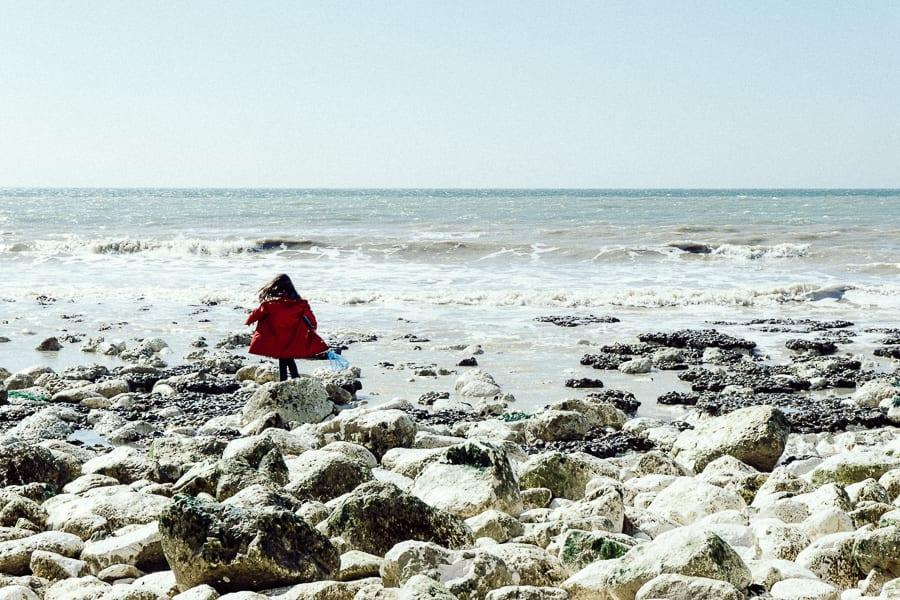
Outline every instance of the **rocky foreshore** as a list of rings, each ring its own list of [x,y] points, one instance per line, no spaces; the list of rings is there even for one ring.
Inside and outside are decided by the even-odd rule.
[[[356,366],[336,373],[323,366],[298,379],[279,383],[273,365],[253,363],[234,351],[247,343],[244,335],[229,336],[208,352],[200,342],[187,364],[169,368],[160,356],[166,342],[149,338],[127,348],[89,339],[85,349],[121,356],[122,366],[83,365],[58,372],[43,366],[0,375],[0,600],[265,600],[566,600],[738,600],[748,598],[807,600],[900,599],[900,394],[896,373],[840,353],[852,323],[770,320],[755,325],[821,337],[789,339],[792,362],[775,365],[757,353],[753,342],[706,329],[646,333],[635,342],[597,346],[581,364],[631,375],[674,370],[693,391],[662,394],[659,403],[687,407],[678,421],[637,416],[639,403],[628,391],[606,388],[600,378],[575,378],[559,385],[564,398],[527,413],[474,359],[457,369],[452,390],[425,393],[416,403],[398,398],[372,407],[356,399],[363,373]],[[539,320],[566,328],[613,318],[552,316]],[[878,356],[893,361],[897,331],[886,331]]]

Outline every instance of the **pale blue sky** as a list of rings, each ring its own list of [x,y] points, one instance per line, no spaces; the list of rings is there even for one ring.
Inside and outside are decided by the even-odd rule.
[[[522,187],[900,187],[900,2],[586,2],[394,1],[388,2],[0,1],[0,186]]]

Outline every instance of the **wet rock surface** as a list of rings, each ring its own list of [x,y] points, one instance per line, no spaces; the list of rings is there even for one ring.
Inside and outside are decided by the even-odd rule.
[[[552,450],[570,453],[575,452],[581,452],[601,458],[606,458],[634,452],[643,452],[652,450],[655,446],[652,441],[643,436],[624,432],[618,432],[592,431],[587,434],[584,439],[546,442],[538,440],[533,444],[525,447],[526,452],[534,454]]]
[[[641,403],[638,401],[633,393],[621,390],[613,389],[606,389],[599,392],[591,392],[586,395],[586,400],[611,404],[628,415],[635,415]]]
[[[804,352],[819,355],[829,355],[834,354],[837,350],[837,346],[833,341],[827,340],[818,340],[796,339],[797,338],[786,341],[785,346],[789,349],[798,352]]]
[[[603,383],[600,379],[582,378],[577,379],[570,379],[565,381],[565,386],[571,388],[603,388]]]
[[[790,429],[795,432],[802,433],[830,432],[843,431],[854,426],[869,428],[880,427],[890,424],[884,410],[849,405],[839,398],[818,398],[786,393],[726,394],[717,393],[683,394],[673,392],[660,397],[659,402],[665,404],[694,406],[708,414],[717,416],[750,406],[768,405],[782,409]]]
[[[534,321],[545,323],[550,323],[562,327],[575,327],[598,323],[617,323],[621,320],[612,316],[598,316],[592,315],[580,315],[582,316],[569,315],[539,316]]]
[[[756,343],[751,341],[734,337],[717,331],[713,329],[697,330],[686,329],[673,332],[644,333],[637,336],[641,342],[675,348],[687,348],[698,349],[713,348],[751,350],[756,347]]]

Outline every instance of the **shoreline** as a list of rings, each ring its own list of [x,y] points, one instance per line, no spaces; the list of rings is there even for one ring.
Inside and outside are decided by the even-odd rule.
[[[900,542],[900,389],[893,349],[900,347],[900,329],[859,326],[847,321],[773,318],[617,335],[627,319],[583,312],[531,315],[532,344],[542,345],[547,338],[574,340],[568,354],[551,353],[557,368],[529,400],[515,399],[515,371],[502,367],[521,358],[510,346],[432,339],[424,324],[400,320],[390,335],[347,331],[329,340],[354,362],[348,370],[333,372],[326,361],[304,361],[302,378],[277,384],[274,364],[246,356],[249,331],[197,340],[184,363],[162,338],[119,341],[83,335],[82,363],[57,370],[41,366],[6,374],[0,398],[0,584],[44,600],[90,598],[256,600],[426,598],[465,600],[648,598],[712,586],[705,598],[790,597],[810,587],[822,591],[816,598],[865,598],[900,585],[884,549]],[[784,346],[776,355],[735,331],[753,331]],[[88,364],[98,356],[110,365]]]

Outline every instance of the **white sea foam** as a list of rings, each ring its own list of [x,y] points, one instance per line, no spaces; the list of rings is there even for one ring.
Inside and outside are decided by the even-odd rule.
[[[707,260],[799,259],[808,256],[811,244],[787,243],[764,245],[720,244],[695,241],[660,244],[616,244],[593,246],[576,237],[571,238],[568,245],[542,243],[509,244],[504,240],[477,240],[441,239],[396,241],[379,236],[367,238],[316,240],[297,238],[238,238],[210,239],[195,237],[151,238],[100,238],[69,235],[56,239],[10,240],[0,245],[0,255],[19,255],[37,260],[58,257],[97,255],[145,255],[177,258],[199,256],[224,257],[292,252],[301,255],[325,255],[337,257],[350,253],[410,260],[450,257],[466,260],[482,261],[505,257],[534,260],[564,258],[577,260],[614,261],[622,259],[661,259],[702,257]]]

